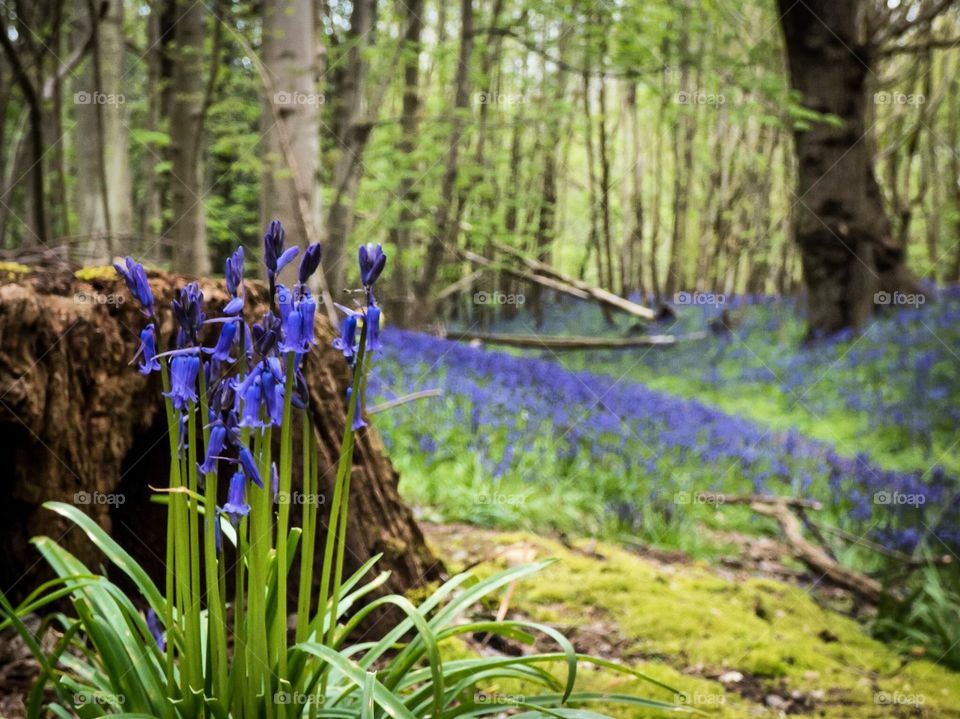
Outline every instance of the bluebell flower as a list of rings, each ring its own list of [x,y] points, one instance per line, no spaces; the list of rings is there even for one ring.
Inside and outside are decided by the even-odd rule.
[[[238,460],[247,478],[262,489],[264,486],[254,457],[249,448],[245,446],[241,446],[239,450],[239,455]]]
[[[382,249],[382,245],[370,243],[360,247],[358,253],[359,264],[362,284],[366,288],[371,288],[379,277],[384,268],[387,259]]]
[[[356,314],[348,314],[343,320],[341,326],[341,336],[333,341],[332,346],[343,353],[344,357],[352,364],[355,356],[356,348],[356,333],[358,321]]]
[[[220,421],[216,421],[211,428],[209,435],[204,462],[198,466],[198,470],[201,474],[205,474],[215,472],[217,467],[217,462],[221,454],[226,439],[227,429],[225,425]]]
[[[146,616],[146,621],[148,628],[161,652],[165,650],[165,636],[156,614],[153,608],[148,608]]]
[[[367,349],[371,351],[379,351],[383,348],[380,339],[380,325],[381,313],[379,308],[375,305],[371,305],[366,309],[365,324],[367,328]]]
[[[283,380],[282,369],[276,375],[268,363],[259,367],[262,392],[262,399],[266,406],[272,424],[279,427],[282,423],[283,397]],[[276,362],[279,370],[279,361]]]
[[[280,337],[282,325],[282,321],[269,311],[267,311],[260,322],[251,326],[253,343],[259,353],[263,357],[267,356],[273,349],[276,345]]]
[[[293,292],[281,283],[277,283],[275,295],[277,300],[277,304],[279,309],[281,322],[286,322],[287,317],[294,307],[294,297]]]
[[[309,292],[306,291],[300,303],[300,310],[302,321],[302,334],[304,345],[304,351],[308,350],[310,345],[316,344],[314,330],[316,307],[316,302]]]
[[[354,415],[351,427],[352,431],[355,432],[367,426],[367,423],[363,420],[362,415],[361,397],[362,393],[358,392],[355,398]],[[353,395],[352,388],[348,387],[347,390],[347,401],[350,402]]]
[[[223,313],[227,315],[235,315],[241,312],[244,307],[244,301],[243,297],[235,297],[226,304],[223,309]]]
[[[140,333],[140,346],[134,358],[134,361],[138,356],[142,357],[141,361],[138,367],[140,373],[146,375],[153,371],[159,371],[162,367],[156,358],[156,354],[154,328],[154,324],[150,322]]]
[[[315,273],[319,266],[322,252],[320,242],[312,244],[308,247],[301,260],[299,268],[298,278],[299,284],[305,284],[311,276]]]
[[[174,356],[171,362],[171,391],[164,394],[172,399],[174,408],[178,410],[183,410],[187,408],[189,403],[197,401],[196,386],[197,378],[200,367],[200,358],[195,354],[183,354]]]
[[[239,427],[261,428],[266,425],[261,418],[261,404],[263,400],[262,374],[255,369],[244,381],[238,392],[242,406]]]
[[[177,344],[178,348],[197,345],[199,333],[205,318],[203,310],[203,294],[196,282],[191,282],[181,289],[179,299],[172,300],[173,313],[179,325],[179,330],[177,338]]]
[[[283,338],[279,346],[281,352],[302,352],[304,348],[303,329],[303,325],[302,316],[299,309],[292,309],[288,311],[284,324]]]
[[[142,311],[148,316],[152,316],[154,312],[154,302],[152,293],[142,264],[136,262],[128,255],[124,260],[125,266],[118,263],[114,264],[115,269],[124,280],[130,292],[140,303]]]
[[[204,351],[212,354],[214,359],[221,362],[232,362],[233,360],[229,355],[231,348],[236,341],[237,327],[237,322],[232,321],[224,323],[217,342],[214,348],[204,348]]]
[[[295,246],[284,251],[285,232],[280,221],[275,219],[271,222],[263,239],[264,243],[264,262],[267,268],[267,272],[271,290],[275,284],[276,277],[288,263],[292,261],[298,254],[299,248]]]
[[[222,508],[223,511],[229,518],[234,527],[238,525],[240,518],[248,515],[251,509],[249,504],[245,500],[246,482],[247,480],[244,472],[238,471],[232,475],[228,489],[227,501]]]
[[[235,298],[239,298],[241,294],[243,278],[244,262],[244,250],[241,245],[236,251],[227,258],[225,265],[225,274],[227,289],[231,296]]]

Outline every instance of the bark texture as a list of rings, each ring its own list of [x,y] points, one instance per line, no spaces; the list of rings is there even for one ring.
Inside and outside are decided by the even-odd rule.
[[[44,566],[29,539],[43,533],[59,541],[94,569],[102,562],[87,537],[39,505],[48,499],[77,503],[107,529],[157,578],[161,577],[165,542],[165,508],[149,501],[152,487],[167,486],[169,461],[159,375],[144,377],[127,365],[136,350],[138,332],[145,322],[121,282],[108,281],[87,284],[66,275],[37,275],[20,282],[0,285],[0,462],[4,468],[0,485],[5,500],[0,506],[0,589],[19,598],[35,586]],[[378,567],[393,571],[385,589],[396,592],[438,577],[442,569],[426,547],[420,530],[397,492],[398,475],[385,455],[376,432],[364,430],[358,438],[353,466],[347,560],[353,569],[375,553],[385,553]],[[310,389],[310,411],[319,448],[321,491],[331,493],[345,418],[345,392],[350,376],[342,357],[329,346],[333,336],[325,318],[317,318],[318,346],[308,355],[305,370]],[[170,274],[151,274],[151,282],[161,314],[157,324],[168,347],[175,328],[168,303],[183,280]],[[266,303],[266,290],[258,284],[248,284],[248,318],[259,315]],[[205,280],[201,284],[210,307],[222,306],[227,297],[221,283]],[[325,507],[321,507],[319,536],[323,536]],[[124,498],[108,503],[108,496]],[[302,486],[295,475],[294,489]]]
[[[874,173],[867,126],[867,81],[871,71],[870,49],[861,36],[863,1],[810,0],[802,3],[779,0],[791,81],[807,108],[839,118],[840,123],[816,122],[794,132],[798,162],[798,182],[795,212],[795,236],[801,251],[804,277],[808,294],[810,334],[817,337],[846,327],[862,325],[874,306],[874,292],[912,291],[915,284],[905,265],[906,248],[893,234]]]

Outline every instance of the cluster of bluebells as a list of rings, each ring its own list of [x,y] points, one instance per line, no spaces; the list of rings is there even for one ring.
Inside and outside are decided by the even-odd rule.
[[[825,506],[836,510],[834,521],[857,534],[869,529],[874,538],[898,549],[911,550],[921,536],[935,542],[933,535],[955,548],[960,546],[960,483],[938,466],[927,472],[894,472],[880,468],[866,456],[840,457],[825,444],[794,431],[777,432],[698,402],[652,390],[643,385],[589,372],[571,372],[555,363],[487,351],[417,333],[394,330],[384,334],[385,359],[371,376],[372,389],[387,399],[421,389],[424,376],[441,387],[445,401],[423,403],[412,418],[411,413],[399,412],[381,428],[388,443],[418,441],[424,457],[441,463],[458,454],[478,456],[484,474],[525,479],[532,484],[546,476],[553,482],[566,479],[596,487],[610,516],[635,523],[627,529],[643,533],[643,515],[652,509],[660,516],[676,515],[675,497],[678,492],[729,492],[795,495],[822,500]],[[915,502],[884,501],[885,497],[915,497]]]
[[[245,317],[244,250],[239,247],[225,262],[226,285],[230,298],[218,317],[207,316],[203,292],[195,281],[183,287],[171,304],[177,329],[173,348],[159,353],[155,322],[150,321],[141,332],[137,355],[139,372],[146,374],[162,370],[161,360],[169,360],[169,390],[165,394],[180,417],[180,450],[183,454],[189,441],[186,420],[200,402],[199,392],[205,392],[207,442],[202,463],[198,464],[198,471],[205,476],[215,475],[222,461],[234,466],[225,503],[220,509],[235,524],[251,510],[245,499],[248,482],[264,487],[257,458],[243,440],[243,430],[260,431],[282,424],[285,401],[285,381],[289,370],[293,372],[291,406],[303,409],[307,401],[307,387],[302,369],[303,357],[316,343],[313,327],[317,304],[307,284],[319,267],[322,252],[319,243],[307,247],[301,259],[296,283],[290,288],[278,282],[279,272],[299,255],[299,247],[284,248],[285,233],[279,221],[272,221],[264,237],[264,254],[272,303],[258,320],[250,324]],[[115,267],[149,319],[156,318],[153,298],[144,268],[129,257]],[[203,345],[207,327],[220,327],[213,346]],[[272,467],[270,480],[276,493],[276,466]]]

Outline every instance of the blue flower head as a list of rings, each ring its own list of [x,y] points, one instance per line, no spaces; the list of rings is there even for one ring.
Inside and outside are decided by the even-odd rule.
[[[358,253],[359,264],[362,284],[366,288],[371,288],[379,277],[383,270],[387,259],[382,249],[382,245],[370,243],[360,247]]]
[[[244,250],[241,245],[236,251],[227,258],[225,265],[225,275],[227,288],[230,295],[235,298],[239,297],[241,292],[243,279],[244,263]]]
[[[138,356],[143,356],[138,368],[139,372],[145,375],[151,372],[161,370],[161,365],[156,358],[155,335],[154,323],[150,323],[140,332],[140,346],[134,359]]]
[[[379,308],[375,305],[371,305],[366,309],[365,320],[365,324],[367,328],[367,348],[371,351],[378,351],[382,349],[382,344],[380,340],[380,325],[381,313]]]
[[[242,471],[237,471],[232,476],[229,484],[227,500],[222,509],[228,516],[235,528],[239,522],[240,518],[248,515],[251,509],[249,504],[245,502],[246,478]]]
[[[151,290],[142,264],[136,262],[128,255],[124,260],[125,266],[118,263],[114,264],[116,270],[124,280],[130,292],[140,303],[142,311],[148,316],[152,316],[154,312],[154,302]]]
[[[198,470],[201,474],[205,474],[215,472],[217,467],[217,462],[222,451],[226,439],[227,429],[223,422],[217,420],[211,428],[204,462],[198,466]]]
[[[241,446],[239,452],[239,456],[238,460],[247,478],[262,489],[264,486],[254,457],[250,449],[245,446]]]
[[[146,618],[147,626],[161,652],[165,650],[165,637],[164,632],[160,624],[156,613],[152,607],[147,612]]]
[[[280,221],[275,219],[271,222],[263,239],[264,243],[264,262],[267,268],[268,278],[272,287],[275,282],[276,275],[290,262],[298,255],[299,248],[295,246],[284,251],[285,232]]]
[[[236,341],[237,329],[237,321],[230,321],[223,324],[218,340],[214,348],[204,348],[204,352],[211,353],[214,359],[221,362],[232,362],[229,352]]]
[[[200,367],[200,357],[195,354],[183,354],[174,356],[171,362],[171,390],[164,395],[171,398],[174,408],[181,411],[187,409],[190,402],[196,402],[197,398],[196,389],[197,378]]]
[[[356,333],[358,321],[356,314],[348,314],[343,320],[341,326],[341,333],[340,337],[334,340],[332,344],[334,348],[342,352],[345,358],[352,364],[356,351]]]
[[[205,318],[203,310],[203,294],[196,282],[191,282],[181,289],[179,299],[172,300],[173,313],[180,327],[177,338],[177,344],[179,348],[197,345],[200,330]]]
[[[299,268],[298,278],[299,284],[305,284],[318,268],[321,260],[322,250],[319,242],[313,244],[308,247],[301,260]]]

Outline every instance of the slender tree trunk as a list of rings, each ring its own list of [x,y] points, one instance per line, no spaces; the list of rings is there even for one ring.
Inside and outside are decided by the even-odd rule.
[[[273,219],[280,219],[289,232],[288,239],[304,248],[309,240],[302,228],[299,195],[301,189],[310,215],[302,220],[312,224],[314,230],[320,227],[320,186],[318,180],[320,111],[324,98],[317,91],[317,45],[315,31],[314,6],[311,0],[273,0],[263,4],[263,30],[262,59],[273,82],[274,95],[266,97],[261,124],[263,135],[263,167],[260,215],[263,226]],[[332,265],[343,264],[325,248],[324,273],[329,272]],[[280,278],[289,284],[296,270],[293,262]],[[296,162],[295,168],[288,164],[283,140],[289,141],[289,148]]]
[[[906,266],[906,248],[894,238],[873,171],[873,159],[863,137],[869,132],[865,122],[867,102],[866,81],[872,61],[868,47],[859,38],[863,1],[806,0],[802,3],[779,0],[792,85],[808,108],[837,116],[841,123],[818,122],[794,133],[799,168],[795,222],[809,304],[809,333],[810,339],[864,323],[874,306],[874,292],[913,291],[916,285]]]
[[[347,35],[346,64],[336,77],[334,134],[336,139],[337,157],[333,173],[333,196],[327,218],[324,271],[330,291],[336,296],[345,285],[347,255],[346,248],[354,217],[354,201],[362,172],[362,155],[373,125],[364,121],[364,105],[368,71],[367,50],[376,23],[376,4],[374,0],[353,0],[350,29]]]
[[[456,186],[459,170],[459,157],[460,147],[466,127],[464,115],[468,112],[471,83],[470,70],[474,40],[473,23],[473,0],[461,0],[461,20],[460,45],[456,75],[456,89],[453,118],[445,168],[441,186],[441,200],[435,216],[435,233],[428,245],[422,277],[416,286],[417,307],[420,313],[419,322],[425,321],[432,309],[432,303],[427,300],[443,260],[445,249],[456,247],[459,229],[454,222],[456,214],[455,202],[457,197]]]
[[[424,0],[407,0],[401,4],[404,9],[405,28],[403,51],[403,64],[404,84],[401,117],[401,138],[397,148],[402,156],[402,173],[397,194],[400,210],[398,222],[390,229],[390,240],[396,256],[394,264],[394,296],[398,299],[387,309],[397,325],[406,325],[409,299],[409,279],[407,275],[408,254],[412,248],[411,239],[417,201],[414,192],[416,177],[416,167],[413,152],[416,141],[420,103],[419,89],[421,40],[423,26]]]
[[[206,5],[188,0],[178,0],[179,18],[175,25],[175,56],[173,72],[173,94],[171,112],[169,120],[172,158],[171,186],[172,216],[169,234],[173,243],[173,268],[179,272],[198,275],[207,274],[210,269],[206,238],[205,191],[203,183],[202,145],[200,141],[203,125],[204,101],[204,44],[206,25]]]

